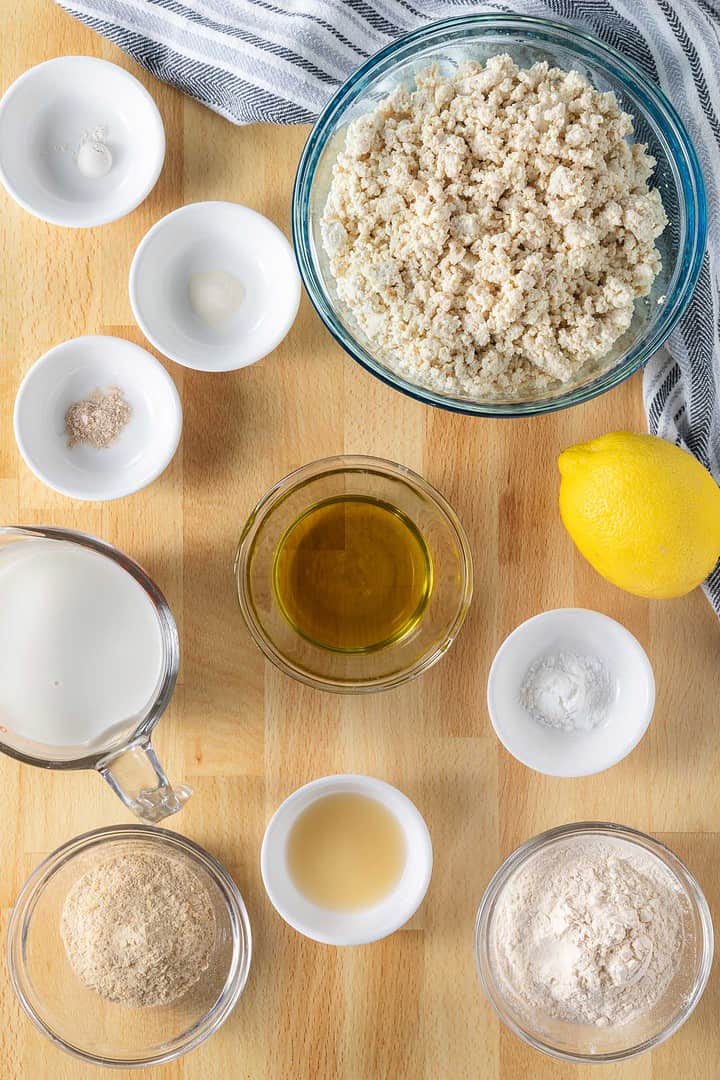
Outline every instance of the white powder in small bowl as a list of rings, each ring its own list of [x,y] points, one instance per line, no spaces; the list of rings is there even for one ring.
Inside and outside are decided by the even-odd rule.
[[[82,141],[77,153],[76,162],[79,172],[88,179],[99,179],[105,177],[112,169],[112,154],[109,148],[102,141],[94,140]]]
[[[564,650],[540,657],[530,665],[522,681],[520,692],[520,703],[532,718],[542,725],[570,732],[590,731],[605,719],[615,692],[613,679],[604,664],[596,657],[578,654]]]

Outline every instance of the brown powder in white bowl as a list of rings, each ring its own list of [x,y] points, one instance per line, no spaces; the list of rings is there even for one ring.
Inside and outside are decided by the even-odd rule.
[[[130,1006],[169,1005],[184,995],[208,968],[216,937],[215,914],[207,888],[192,868],[178,859],[146,852],[119,854],[94,866],[75,883],[66,897],[61,917],[61,934],[71,966],[81,982],[107,1000]]]
[[[68,447],[72,448],[79,443],[85,443],[97,449],[103,449],[112,445],[131,418],[132,410],[119,387],[113,387],[106,392],[96,389],[87,398],[71,404],[65,413],[65,432],[68,438]]]

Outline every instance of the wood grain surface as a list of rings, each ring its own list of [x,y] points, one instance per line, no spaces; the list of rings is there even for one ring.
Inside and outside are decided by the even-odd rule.
[[[153,78],[46,0],[4,1],[2,88],[33,64],[60,54],[99,55],[131,70],[155,96],[166,125],[169,151],[159,183],[146,202],[126,219],[99,229],[69,231],[38,222],[2,194],[2,355],[0,359],[0,517],[3,523],[66,525],[102,537],[138,559],[166,593],[180,627],[183,659],[179,688],[157,732],[156,746],[172,778],[189,780],[196,794],[170,825],[205,845],[227,865],[246,899],[256,940],[248,989],[222,1030],[183,1061],[133,1074],[147,1079],[305,1080],[588,1080],[594,1069],[560,1064],[531,1051],[499,1025],[478,986],[471,947],[475,910],[492,872],[516,845],[547,827],[579,819],[607,819],[658,835],[689,863],[720,918],[719,643],[717,623],[700,591],[680,601],[649,604],[605,584],[575,552],[557,516],[557,453],[568,444],[621,428],[644,430],[639,377],[596,402],[543,419],[502,422],[459,417],[426,408],[382,386],[339,351],[305,300],[290,336],[272,356],[245,371],[219,375],[197,374],[167,362],[184,404],[184,441],[168,472],[141,494],[108,505],[75,503],[48,490],[21,463],[12,434],[12,406],[19,381],[34,360],[53,345],[79,334],[108,332],[147,345],[132,319],[127,290],[127,271],[137,243],[157,218],[186,202],[223,198],[248,204],[288,230],[291,184],[306,129],[236,128]],[[475,558],[476,592],[469,619],[456,645],[432,671],[404,689],[358,699],[322,694],[293,683],[265,662],[243,626],[233,591],[231,560],[245,516],[269,485],[301,463],[337,452],[382,454],[417,469],[450,499],[468,530]],[[266,821],[279,802],[303,781],[335,771],[369,772],[401,787],[427,818],[435,848],[435,870],[426,901],[407,928],[372,946],[337,951],[305,940],[280,921],[262,891],[258,851]],[[654,722],[635,753],[607,773],[581,780],[546,779],[515,762],[495,740],[484,703],[488,667],[500,642],[520,621],[548,607],[586,605],[618,618],[638,636],[654,663],[658,692]],[[25,878],[44,855],[77,833],[130,818],[97,775],[34,770],[5,757],[0,760],[0,912],[3,937],[12,903]],[[677,1035],[651,1055],[602,1070],[603,1080],[715,1080],[720,1074],[720,981],[716,971],[695,1014]],[[0,1076],[5,1080],[98,1080],[107,1074],[65,1056],[35,1031],[15,1002],[4,965],[0,973]]]

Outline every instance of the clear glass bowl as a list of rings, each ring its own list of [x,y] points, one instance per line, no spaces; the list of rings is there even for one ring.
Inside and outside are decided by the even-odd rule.
[[[251,634],[262,651],[281,671],[315,688],[346,693],[384,690],[407,682],[432,666],[447,650],[463,624],[472,597],[472,561],[466,533],[448,502],[427,481],[404,466],[370,456],[339,456],[308,463],[278,482],[254,508],[243,530],[235,560],[236,587],[240,606]],[[404,636],[373,652],[341,652],[319,646],[297,632],[279,608],[273,588],[273,561],[279,543],[290,526],[315,503],[342,495],[359,495],[377,498],[397,508],[415,525],[425,541],[432,565],[433,583],[428,602],[419,620]]]
[[[292,213],[293,237],[302,279],[311,301],[331,334],[354,359],[384,382],[418,400],[456,412],[489,416],[516,416],[542,414],[587,401],[619,384],[642,367],[666,340],[688,304],[699,273],[706,241],[707,219],[705,190],[697,156],[681,120],[665,96],[636,66],[594,37],[570,26],[532,17],[488,14],[462,16],[424,26],[400,38],[371,57],[340,88],[321,114],[304,148],[295,180]],[[637,301],[633,323],[601,365],[584,370],[573,383],[523,399],[485,399],[440,393],[395,372],[355,323],[349,310],[339,301],[320,235],[320,224],[335,161],[350,121],[371,110],[400,83],[412,89],[416,73],[434,62],[449,74],[464,60],[485,61],[497,53],[507,53],[523,68],[541,60],[565,70],[577,69],[600,91],[614,91],[622,108],[635,118],[634,140],[646,143],[657,162],[651,184],[660,190],[669,222],[658,243],[664,263],[648,297]]]
[[[101,828],[82,835],[61,846],[39,865],[24,885],[13,908],[8,930],[7,954],[10,979],[21,1004],[36,1027],[56,1045],[76,1057],[95,1064],[121,1068],[148,1066],[170,1061],[200,1045],[221,1026],[240,997],[248,977],[252,947],[249,921],[244,902],[228,873],[215,858],[187,838],[157,827],[134,825]],[[205,885],[213,902],[216,919],[216,945],[209,967],[181,999],[168,1006],[137,1008],[109,1002],[81,983],[71,967],[60,934],[61,911],[70,887],[90,868],[109,857],[132,850],[163,854],[184,860]]]
[[[713,958],[713,928],[708,904],[695,878],[677,856],[660,842],[641,832],[612,823],[580,822],[549,830],[524,843],[509,856],[496,872],[485,891],[476,917],[474,945],[477,968],[483,989],[499,1018],[517,1035],[534,1048],[559,1059],[580,1063],[600,1063],[626,1060],[655,1047],[673,1035],[692,1013],[706,986]],[[686,901],[684,950],[674,977],[665,993],[645,1015],[619,1027],[607,1028],[567,1023],[538,1014],[532,1017],[519,1009],[505,990],[494,959],[493,921],[499,899],[515,874],[531,860],[557,843],[583,836],[619,839],[656,857],[675,878]]]

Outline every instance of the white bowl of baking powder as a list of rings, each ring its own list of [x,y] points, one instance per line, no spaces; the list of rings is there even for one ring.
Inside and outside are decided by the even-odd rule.
[[[545,774],[563,777],[579,777],[603,771],[622,760],[634,749],[646,731],[654,712],[655,690],[653,670],[644,648],[624,626],[599,612],[575,607],[544,612],[519,625],[500,646],[490,669],[487,692],[489,714],[497,736],[511,754],[528,767]],[[553,710],[575,674],[584,671],[589,678],[581,689],[585,709],[576,716],[570,707],[568,723],[559,718],[569,712]],[[534,675],[535,699],[527,692]],[[539,704],[540,712],[533,708],[533,701]],[[560,668],[562,681],[556,676]]]
[[[33,215],[53,224],[75,228],[97,226],[122,218],[141,203],[155,186],[165,158],[165,135],[161,116],[151,95],[133,75],[109,61],[85,56],[68,56],[51,59],[28,70],[9,87],[0,102],[0,181],[16,202]]]
[[[241,204],[219,201],[191,203],[165,216],[152,227],[138,246],[130,268],[129,291],[134,316],[147,339],[167,357],[193,370],[224,372],[249,366],[272,352],[288,334],[297,314],[300,298],[300,280],[292,248],[282,231],[266,217]]]

